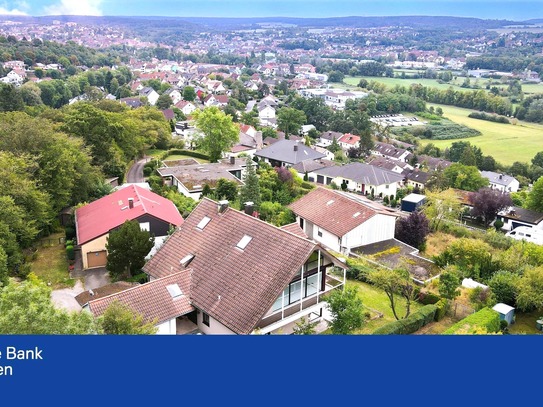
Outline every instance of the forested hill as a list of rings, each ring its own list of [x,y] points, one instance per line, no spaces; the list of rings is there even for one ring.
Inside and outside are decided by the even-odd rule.
[[[129,26],[136,29],[140,29],[145,27],[154,28],[158,27],[175,29],[182,31],[199,31],[204,27],[218,29],[233,29],[253,27],[262,25],[285,24],[306,27],[332,27],[336,26],[366,28],[389,26],[407,26],[415,28],[441,28],[465,30],[470,29],[491,29],[519,23],[511,20],[495,20],[461,17],[437,16],[382,16],[377,17],[369,16],[359,16],[320,18],[269,17],[255,18],[230,18],[145,16],[147,17],[93,16],[44,16],[40,17],[0,16],[0,20],[5,18],[14,21],[20,21],[41,24],[49,24],[56,20],[65,22],[70,21],[81,24]]]

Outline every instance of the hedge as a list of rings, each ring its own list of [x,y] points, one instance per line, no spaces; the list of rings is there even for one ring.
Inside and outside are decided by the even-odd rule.
[[[405,319],[395,321],[385,325],[377,329],[372,333],[375,335],[390,335],[409,334],[413,333],[434,320],[437,309],[436,305],[430,304],[425,306]]]
[[[70,260],[74,260],[75,258],[74,247],[72,245],[68,245],[67,247],[66,245],[66,250],[67,258]]]
[[[205,160],[209,160],[209,156],[205,155],[206,154],[195,152],[197,151],[178,149],[172,149],[162,154],[161,159],[163,160],[170,155],[184,155],[196,158],[204,159]]]
[[[435,321],[439,321],[444,318],[449,307],[449,302],[445,299],[441,299],[434,305],[436,306],[436,310],[435,317],[434,316]]]
[[[420,292],[418,297],[418,301],[424,305],[433,304],[439,303],[437,302],[441,300],[441,299],[442,298],[437,295],[429,292]]]
[[[482,328],[486,329],[488,333],[498,332],[500,328],[500,320],[499,313],[487,307],[486,307],[473,314],[461,320],[444,332],[444,334],[456,334],[457,331],[462,330],[468,331],[474,328]]]

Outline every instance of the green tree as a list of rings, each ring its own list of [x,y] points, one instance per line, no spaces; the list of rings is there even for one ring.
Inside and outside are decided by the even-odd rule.
[[[212,106],[200,111],[195,112],[196,127],[204,134],[199,140],[199,144],[202,150],[208,154],[211,162],[216,162],[221,158],[223,153],[229,150],[233,145],[239,141],[239,130],[232,120],[231,116],[227,115],[216,107]]]
[[[328,150],[332,152],[332,153],[336,153],[339,151],[341,151],[341,147],[338,142],[336,138],[334,136],[332,142],[330,146],[328,146]]]
[[[518,306],[521,310],[526,311],[543,308],[543,266],[531,268],[526,271],[519,282],[517,288],[518,292],[516,300]]]
[[[293,108],[283,107],[278,110],[277,115],[277,123],[280,130],[284,132],[287,139],[290,134],[297,134],[302,125],[306,123],[306,116],[304,112]]]
[[[437,192],[426,191],[427,201],[423,207],[423,211],[426,215],[430,222],[431,227],[434,231],[438,231],[443,221],[449,221],[458,220],[462,211],[461,204],[454,190],[450,189]]]
[[[218,180],[213,196],[214,195],[219,201],[224,199],[232,202],[236,200],[238,196],[238,184],[234,181],[230,181],[226,179],[222,178]]]
[[[260,205],[261,201],[260,184],[259,179],[256,173],[256,170],[250,157],[247,157],[246,162],[246,166],[245,173],[243,179],[244,185],[241,186],[240,191],[240,201],[242,205],[246,202],[253,202],[256,210]]]
[[[191,102],[195,100],[196,98],[196,93],[194,87],[190,86],[185,86],[183,90],[183,92],[182,96],[185,101],[189,101]]]
[[[17,282],[13,280],[5,286],[0,288],[0,334],[7,334],[28,335],[77,334],[92,334],[98,331],[91,314],[86,312],[72,312],[56,309],[51,299],[51,289],[31,273],[25,281]]]
[[[8,256],[4,249],[2,245],[0,245],[0,289],[8,283]],[[2,243],[1,240],[0,243]]]
[[[293,329],[293,334],[298,335],[311,335],[316,333],[315,328],[318,323],[317,321],[313,322],[308,321],[305,317],[302,317],[295,325]]]
[[[403,268],[393,269],[395,270],[385,269],[381,268],[368,273],[368,277],[372,284],[385,291],[390,303],[391,309],[395,318],[398,320],[407,318],[410,314],[411,308],[411,303],[414,301],[416,292],[413,280],[411,278],[407,269]],[[399,304],[399,296],[405,300],[405,312],[403,316],[400,316],[397,309]]]
[[[111,232],[107,240],[106,247],[108,253],[106,269],[111,273],[114,278],[129,277],[133,276],[139,272],[145,263],[145,258],[154,245],[154,239],[148,231],[141,230],[138,221],[126,221],[119,229]]]
[[[488,179],[484,178],[478,171],[477,167],[464,165],[459,163],[455,163],[445,169],[443,174],[447,181],[449,186],[455,188],[467,191],[476,191],[488,185]]]
[[[515,273],[503,270],[500,270],[493,275],[488,284],[494,294],[497,302],[504,303],[512,306],[516,306],[516,299],[518,288],[521,278],[521,276]]]
[[[161,94],[158,99],[155,106],[159,109],[164,110],[164,109],[168,109],[173,103],[171,96],[167,94]]]
[[[529,193],[526,200],[526,207],[529,209],[540,212],[543,212],[543,177],[540,177],[533,185],[532,189]]]
[[[339,334],[343,335],[348,334],[357,329],[361,328],[364,322],[364,310],[362,302],[358,295],[358,288],[355,286],[347,286],[344,291],[334,290],[332,292],[326,299],[333,319],[331,323],[331,330],[333,334]]]
[[[150,321],[146,321],[142,315],[134,311],[126,305],[121,303],[117,300],[114,300],[107,308],[103,314],[98,320],[104,334],[123,335],[132,335],[136,334],[149,335],[155,334],[159,330],[156,326],[158,320]]]
[[[460,295],[460,291],[458,288],[461,282],[458,274],[454,271],[451,270],[442,272],[439,278],[438,288],[440,296],[449,300],[453,300]]]

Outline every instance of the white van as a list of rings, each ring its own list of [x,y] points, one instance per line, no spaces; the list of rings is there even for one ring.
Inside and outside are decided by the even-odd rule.
[[[543,230],[533,228],[525,226],[519,226],[514,229],[506,233],[506,235],[514,239],[519,240],[523,240],[537,244],[543,245]]]

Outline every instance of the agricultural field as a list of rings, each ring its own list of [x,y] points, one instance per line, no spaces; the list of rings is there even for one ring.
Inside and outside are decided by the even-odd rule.
[[[484,154],[493,156],[499,162],[506,165],[511,165],[514,161],[529,162],[538,151],[543,151],[543,125],[519,121],[516,125],[496,123],[488,121],[470,118],[468,116],[473,110],[444,105],[428,104],[428,107],[433,106],[443,108],[444,116],[452,121],[479,130],[482,134],[481,136],[471,137],[464,140],[481,148]],[[438,147],[443,149],[459,139],[455,140],[421,140],[421,145],[432,143]]]

